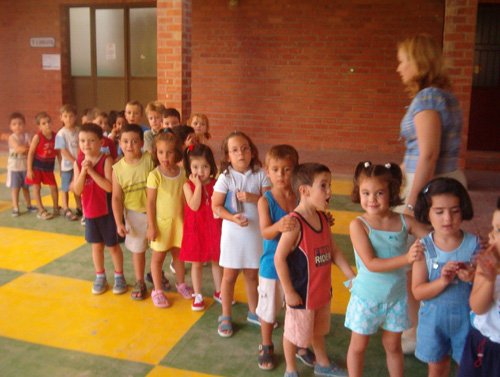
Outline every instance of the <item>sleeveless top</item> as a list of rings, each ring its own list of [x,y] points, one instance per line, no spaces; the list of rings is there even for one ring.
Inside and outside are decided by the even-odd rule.
[[[48,172],[53,172],[55,163],[56,156],[55,143],[55,135],[52,131],[52,137],[49,139],[44,136],[42,132],[38,132],[39,142],[36,148],[33,163],[33,169],[36,170]]]
[[[7,167],[8,171],[27,171],[27,154],[17,153],[14,148],[11,148],[9,144],[9,149]],[[25,145],[30,143],[29,133],[24,133],[17,135],[13,133],[9,138],[14,139],[18,145]]]
[[[478,314],[471,313],[472,325],[484,336],[488,338],[493,342],[500,344],[500,275],[497,275],[495,283],[494,292],[493,303],[490,308],[486,313],[478,315]]]
[[[332,249],[330,229],[326,217],[323,213],[317,212],[321,222],[320,229],[316,231],[298,212],[292,212],[291,216],[297,218],[300,229],[300,237],[298,245],[295,248],[287,257],[287,262],[291,281],[294,288],[302,299],[303,304],[293,308],[315,310],[327,305],[330,301],[332,293],[331,279]]]
[[[107,192],[99,186],[89,174],[86,174],[85,181],[81,197],[83,212],[85,217],[90,219],[100,217],[107,215],[111,212],[111,193]],[[101,154],[100,158],[93,167],[96,173],[104,177],[105,175],[105,170],[104,168],[107,155]],[[80,155],[77,160],[77,164],[81,172],[82,162],[85,157]]]
[[[363,299],[373,301],[380,303],[387,303],[399,300],[406,296],[406,269],[403,267],[395,270],[383,272],[373,272],[367,269],[356,250],[354,249],[356,265],[358,272],[356,277],[353,282],[351,293]],[[403,215],[400,215],[402,226],[401,231],[385,231],[372,228],[364,218],[358,217],[365,225],[368,229],[368,237],[376,256],[381,259],[396,257],[406,253],[406,246],[408,235],[406,223]]]
[[[263,239],[263,253],[260,259],[259,275],[264,278],[277,280],[278,277],[274,261],[274,257],[281,234],[279,234],[271,240]],[[273,224],[280,220],[283,217],[287,215],[287,212],[283,210],[273,196],[270,190],[263,194],[267,201],[269,208],[270,217]]]

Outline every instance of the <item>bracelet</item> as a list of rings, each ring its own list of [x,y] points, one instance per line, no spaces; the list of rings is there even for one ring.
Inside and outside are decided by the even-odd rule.
[[[409,211],[414,212],[414,206],[410,204],[407,204],[406,206],[408,210],[411,210]]]

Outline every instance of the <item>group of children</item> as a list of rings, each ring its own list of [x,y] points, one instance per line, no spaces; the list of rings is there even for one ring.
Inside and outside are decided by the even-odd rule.
[[[448,376],[450,368],[450,355],[460,365],[460,376],[499,376],[500,312],[500,210],[495,211],[489,249],[480,252],[479,238],[461,230],[461,222],[473,218],[472,204],[466,190],[456,179],[437,178],[428,183],[419,195],[415,208],[415,217],[394,213],[392,208],[401,203],[400,190],[403,177],[399,166],[393,163],[379,165],[361,161],[355,168],[352,201],[361,205],[364,213],[351,222],[350,230],[357,270],[356,275],[331,237],[332,218],[326,214],[332,196],[330,170],[322,164],[311,163],[299,164],[298,152],[290,145],[274,145],[266,155],[263,168],[256,145],[241,131],[232,132],[223,140],[221,166],[217,169],[212,151],[205,143],[210,137],[207,118],[201,114],[192,115],[188,126],[179,126],[181,116],[167,112],[160,102],[152,102],[145,108],[150,130],[138,125],[143,112],[140,103],[133,101],[126,104],[122,124],[114,126],[106,137],[102,126],[87,122],[76,131],[76,113],[70,105],[61,109],[62,128],[54,138],[47,113],[38,114],[36,120],[40,130],[30,143],[23,129],[24,119],[18,112],[11,116],[8,183],[13,191],[13,214],[19,214],[18,194],[22,188],[29,211],[33,211],[25,181],[34,184],[39,219],[51,218],[40,200],[40,184],[50,185],[54,208],[58,208],[57,188],[53,173],[57,149],[62,151],[63,214],[70,219],[74,215],[69,208],[67,194],[71,190],[85,217],[85,238],[91,245],[96,278],[92,288],[93,294],[102,294],[108,287],[104,266],[104,247],[109,248],[114,268],[113,294],[122,294],[128,289],[123,273],[123,254],[119,243],[122,236],[132,255],[135,278],[132,299],[141,300],[147,297],[146,278],[153,282],[151,296],[154,306],[163,308],[171,305],[164,293],[170,285],[162,269],[167,251],[172,254],[177,290],[184,298],[192,300],[192,310],[203,310],[205,306],[201,290],[203,263],[210,263],[214,282],[214,299],[223,304],[217,330],[221,338],[233,336],[232,309],[236,278],[243,271],[248,304],[247,321],[260,326],[262,339],[259,349],[258,367],[266,370],[274,368],[273,330],[277,325],[276,319],[284,301],[286,305],[283,341],[287,377],[298,376],[296,358],[314,368],[314,374],[322,376],[346,376],[347,372],[329,360],[325,347],[325,336],[330,331],[331,264],[335,263],[345,275],[351,294],[344,325],[352,331],[347,357],[347,367],[350,377],[362,375],[366,350],[370,337],[380,329],[390,376],[403,376],[402,331],[409,327],[406,282],[406,269],[413,269],[411,290],[421,302],[418,324],[416,357],[429,364],[429,376]],[[122,158],[113,157],[103,143],[108,138],[117,139]],[[186,284],[184,262],[191,262],[192,289]],[[147,248],[152,248],[151,272],[146,274],[145,257]],[[21,161],[27,153],[27,167],[24,180]],[[407,247],[409,233],[418,239]],[[471,307],[475,314],[471,324],[469,314]]]

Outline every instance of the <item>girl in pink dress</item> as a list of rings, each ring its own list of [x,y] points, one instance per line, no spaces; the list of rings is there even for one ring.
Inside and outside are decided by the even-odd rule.
[[[211,206],[211,200],[217,169],[211,149],[207,145],[198,144],[187,147],[184,153],[184,165],[188,181],[184,184],[183,189],[186,200],[184,211],[184,220],[183,237],[180,254],[180,260],[192,263],[191,274],[194,292],[192,306],[193,311],[204,311],[205,305],[201,291],[203,262],[212,262],[212,272],[215,290],[214,299],[218,300],[220,296],[222,270],[219,265],[220,243],[222,220],[214,217]]]

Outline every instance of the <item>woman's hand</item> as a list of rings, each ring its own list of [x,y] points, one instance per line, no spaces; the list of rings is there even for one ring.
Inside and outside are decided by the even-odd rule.
[[[237,213],[232,216],[232,221],[239,225],[239,226],[244,227],[248,226],[248,219],[241,213]]]
[[[289,215],[286,215],[280,219],[277,224],[280,233],[291,231],[297,226],[297,222],[296,218]]]
[[[242,202],[255,203],[257,203],[260,197],[260,195],[251,193],[249,192],[237,191],[236,194],[237,199]]]

